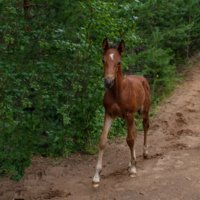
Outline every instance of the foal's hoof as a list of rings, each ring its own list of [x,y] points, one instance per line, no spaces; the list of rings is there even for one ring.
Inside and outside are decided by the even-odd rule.
[[[95,188],[99,187],[99,182],[92,182],[93,187]]]
[[[130,175],[131,178],[134,178],[136,175],[136,173],[131,172]]]
[[[143,156],[144,159],[148,159],[148,153],[144,153]]]
[[[136,176],[136,167],[134,166],[132,166],[130,170],[130,173],[129,174],[131,178],[132,178]]]
[[[93,184],[94,189],[95,188],[99,187],[99,184]]]

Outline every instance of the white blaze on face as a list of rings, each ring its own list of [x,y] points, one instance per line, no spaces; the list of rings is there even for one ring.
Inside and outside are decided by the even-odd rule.
[[[114,53],[110,54],[110,58],[113,60],[113,58],[114,54],[112,54]]]

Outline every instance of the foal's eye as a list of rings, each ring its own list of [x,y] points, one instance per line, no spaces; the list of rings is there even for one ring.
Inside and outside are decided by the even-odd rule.
[[[102,60],[102,63],[104,63],[104,60]]]
[[[117,64],[120,65],[122,63],[120,62]]]

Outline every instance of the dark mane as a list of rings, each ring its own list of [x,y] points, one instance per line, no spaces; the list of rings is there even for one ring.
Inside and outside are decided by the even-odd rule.
[[[117,49],[118,45],[116,44],[110,44],[110,48],[113,49]]]

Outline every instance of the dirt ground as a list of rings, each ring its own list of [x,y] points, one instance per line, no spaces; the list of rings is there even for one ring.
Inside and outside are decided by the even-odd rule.
[[[128,165],[130,154],[129,149],[124,139],[118,139],[109,143],[106,151],[104,155],[100,186],[97,188],[92,188],[92,179],[94,175],[97,159],[97,155],[93,156],[74,154],[67,158],[55,160],[48,158],[43,158],[36,156],[32,159],[33,164],[26,170],[26,174],[23,179],[17,183],[12,181],[7,177],[0,179],[0,200],[9,200],[13,199],[34,200],[50,199],[55,200],[104,200],[130,200],[134,199],[141,200],[177,200],[181,199],[188,200],[193,200],[200,199],[200,63],[197,63],[189,73],[183,86],[177,88],[161,107],[158,113],[153,116],[154,120],[151,125],[148,137],[149,155],[148,159],[144,160],[142,156],[143,137],[143,133],[138,133],[136,145],[137,167],[137,175],[133,178],[129,178]]]

